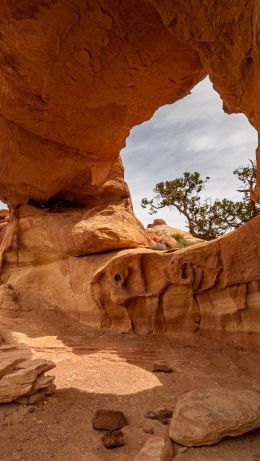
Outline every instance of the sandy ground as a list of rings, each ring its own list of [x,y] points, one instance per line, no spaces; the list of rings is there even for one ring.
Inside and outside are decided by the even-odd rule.
[[[260,390],[260,381],[259,352],[225,345],[198,337],[192,344],[177,337],[110,335],[92,330],[65,318],[63,314],[52,312],[16,312],[0,311],[0,323],[13,339],[30,347],[33,354],[53,360],[57,366],[55,371],[57,390],[53,396],[36,406],[4,405],[0,406],[0,461],[131,461],[149,436],[143,429],[148,426],[154,428],[154,433],[158,434],[168,430],[168,426],[164,426],[159,422],[146,419],[143,415],[148,410],[156,410],[163,407],[173,409],[179,396],[186,391],[211,387],[244,388]],[[188,449],[176,457],[176,461],[255,461],[260,455],[260,429],[235,439],[227,438],[216,446]],[[101,441],[102,432],[93,430],[91,422],[97,409],[115,409],[122,410],[128,418],[129,425],[123,429],[128,443],[124,447],[108,450],[103,447]],[[170,365],[175,371],[171,374],[152,373],[153,365],[159,362]],[[177,451],[182,447],[175,446]]]

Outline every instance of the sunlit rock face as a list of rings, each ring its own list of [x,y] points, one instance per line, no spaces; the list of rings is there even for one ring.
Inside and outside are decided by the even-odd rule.
[[[222,332],[237,333],[260,333],[260,216],[236,231],[214,241],[202,243],[174,252],[162,253],[149,250],[128,250],[114,257],[94,275],[91,282],[93,295],[102,314],[102,326],[109,328],[116,327],[119,317],[127,312],[133,331],[141,334],[171,332],[186,332],[211,331],[218,334]]]
[[[119,154],[132,127],[150,118],[158,107],[184,97],[207,73],[222,98],[226,112],[244,112],[256,129],[260,126],[259,103],[260,96],[259,77],[259,11],[255,1],[242,0],[229,4],[212,0],[205,2],[193,0],[186,5],[181,1],[160,0],[138,1],[101,1],[3,0],[0,5],[0,118],[1,150],[0,198],[10,206],[11,214],[0,249],[1,282],[13,286],[21,307],[61,308],[80,320],[92,325],[114,328],[118,331],[162,332],[176,328],[176,311],[182,329],[214,329],[216,325],[223,330],[251,331],[257,327],[251,312],[259,310],[258,291],[259,271],[257,267],[259,257],[256,243],[259,239],[259,219],[218,243],[212,243],[166,255],[149,250],[138,250],[138,247],[149,247],[149,238],[132,213],[131,200]],[[130,295],[126,294],[116,279],[108,290],[109,272],[115,261],[128,276],[116,274],[129,282]],[[130,266],[126,255],[117,252],[134,248]],[[192,323],[186,321],[186,310],[192,313]],[[259,181],[254,195],[259,197]],[[176,268],[183,267],[181,278]],[[237,253],[237,238],[241,254]]]

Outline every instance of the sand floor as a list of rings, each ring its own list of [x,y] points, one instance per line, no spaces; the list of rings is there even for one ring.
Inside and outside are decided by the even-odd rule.
[[[219,387],[253,389],[260,391],[260,354],[257,350],[231,346],[201,337],[191,340],[178,337],[154,336],[114,335],[92,330],[68,319],[62,314],[54,312],[14,312],[1,310],[0,315],[0,324],[11,340],[28,345],[31,349],[33,354],[53,360],[57,366],[53,371],[56,377],[57,391],[45,401],[35,406],[25,406],[13,404],[8,404],[0,406],[0,461],[132,461],[149,435],[142,430],[148,426],[153,428],[155,434],[163,433],[169,428],[159,422],[146,419],[143,415],[148,410],[156,410],[163,407],[173,410],[178,397],[184,392],[195,389]],[[234,439],[228,438],[214,446],[189,449],[177,455],[176,461],[252,461],[260,459],[260,429]],[[123,429],[127,442],[124,447],[108,450],[104,448],[101,442],[102,432],[93,430],[91,422],[97,409],[115,409],[122,410],[128,419],[129,425]],[[173,374],[152,373],[153,365],[159,362],[171,366],[174,370]],[[182,447],[176,446],[177,451]]]

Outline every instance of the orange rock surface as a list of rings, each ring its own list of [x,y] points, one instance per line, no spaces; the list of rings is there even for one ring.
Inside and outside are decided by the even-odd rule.
[[[162,331],[176,327],[179,320],[185,330],[184,318],[191,314],[191,329],[219,329],[250,332],[258,328],[255,321],[259,313],[259,218],[223,239],[178,251],[173,255],[159,254],[151,250],[139,250],[134,248],[150,246],[149,237],[132,213],[131,201],[119,153],[132,127],[150,118],[157,108],[186,96],[199,81],[208,75],[223,101],[223,108],[227,113],[243,112],[257,130],[260,126],[260,50],[259,4],[253,0],[239,0],[235,2],[162,0],[89,1],[77,0],[3,0],[0,4],[0,143],[0,199],[10,206],[10,219],[0,243],[1,282],[15,291],[20,308],[39,306],[63,309],[90,325],[114,326],[120,331],[136,330],[141,332]],[[131,269],[129,285],[119,292],[120,278],[108,288],[107,282],[116,260],[124,280]],[[260,168],[254,198],[260,200]],[[118,255],[117,251],[131,248],[127,253]],[[172,259],[174,269],[167,269]],[[133,321],[137,311],[138,322]],[[98,288],[93,290],[98,279]]]

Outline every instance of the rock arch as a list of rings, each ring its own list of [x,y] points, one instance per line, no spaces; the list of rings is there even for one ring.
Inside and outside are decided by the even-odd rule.
[[[46,306],[54,300],[57,306],[63,305],[66,292],[65,308],[91,323],[98,322],[99,312],[94,307],[84,312],[86,293],[90,293],[89,281],[98,266],[109,260],[109,255],[103,252],[150,245],[144,232],[132,213],[129,192],[123,178],[123,169],[119,159],[119,153],[131,128],[149,118],[159,106],[176,101],[188,94],[192,87],[208,74],[223,101],[225,112],[243,112],[257,130],[260,125],[259,103],[260,97],[259,74],[259,3],[253,0],[201,2],[194,0],[185,3],[180,0],[128,0],[122,1],[98,0],[61,0],[2,0],[0,7],[1,20],[0,27],[0,130],[1,138],[0,161],[1,166],[0,198],[9,205],[18,221],[18,236],[19,248],[5,253],[5,264],[2,271],[2,282],[14,283],[23,303],[29,296],[32,303],[37,303],[37,287],[45,285],[40,301]],[[258,180],[254,198],[260,200],[260,180],[258,167]],[[254,232],[258,233],[260,223],[254,224]],[[90,275],[86,278],[83,274],[87,266]],[[255,282],[257,277],[256,271],[251,280]]]

